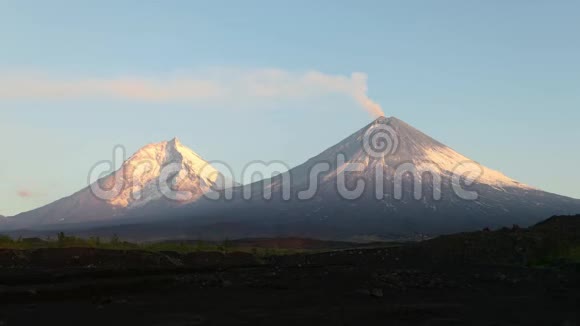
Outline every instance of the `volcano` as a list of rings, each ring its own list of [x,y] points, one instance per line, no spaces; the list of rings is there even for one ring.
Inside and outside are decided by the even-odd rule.
[[[231,238],[259,236],[263,237],[294,236],[346,240],[412,238],[480,229],[516,225],[529,226],[555,214],[574,214],[580,212],[580,200],[549,193],[516,181],[497,171],[486,167],[470,159],[396,118],[379,117],[371,123],[325,151],[291,170],[262,181],[236,188],[233,193],[233,200],[208,204],[203,201],[190,205],[183,215],[197,223],[190,233],[198,236],[218,230],[222,236]],[[203,232],[195,231],[203,221]],[[245,193],[251,193],[251,198],[244,198]]]
[[[176,137],[168,141],[150,144],[143,147],[126,160],[119,169],[101,178],[85,188],[70,196],[58,200],[45,206],[4,219],[1,226],[5,229],[24,228],[48,228],[61,229],[67,225],[92,225],[96,223],[114,223],[131,217],[131,212],[146,207],[150,209],[168,209],[198,200],[202,195],[213,187],[222,175],[200,156],[180,142]],[[168,198],[161,185],[166,185],[173,195]]]

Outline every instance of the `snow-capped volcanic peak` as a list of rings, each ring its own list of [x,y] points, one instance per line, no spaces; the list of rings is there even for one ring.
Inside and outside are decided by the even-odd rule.
[[[123,186],[119,194],[107,202],[117,208],[132,208],[141,206],[150,201],[165,197],[177,202],[190,202],[194,201],[210,190],[220,175],[218,171],[192,150],[182,145],[176,137],[171,140],[147,145],[140,149],[127,160],[123,164],[119,170],[105,178],[101,183],[104,187],[112,188],[115,183],[121,180]]]
[[[390,126],[395,130],[398,143],[397,148],[393,150],[393,154],[399,157],[399,161],[404,160],[410,161],[416,166],[419,171],[424,171],[431,165],[435,165],[443,174],[448,176],[457,174],[477,176],[475,181],[481,184],[485,184],[496,187],[508,187],[532,189],[533,188],[508,177],[502,173],[498,171],[490,169],[472,160],[430,137],[395,117],[387,118],[382,117],[374,121],[372,127],[382,124]]]
[[[339,153],[344,154],[347,162],[366,163],[365,173],[373,174],[377,165],[383,165],[386,170],[391,172],[385,175],[392,175],[395,169],[403,164],[410,163],[417,169],[417,177],[421,178],[423,171],[432,171],[433,166],[443,177],[449,177],[458,173],[464,176],[478,176],[475,182],[499,188],[508,187],[531,189],[533,188],[518,182],[497,171],[488,168],[473,161],[400,120],[394,117],[379,117],[371,123],[311,160],[312,161],[332,161]],[[374,156],[369,154],[369,150],[376,151],[386,150],[385,155]],[[341,167],[337,167],[335,171],[331,172],[326,178],[332,178],[342,171]]]

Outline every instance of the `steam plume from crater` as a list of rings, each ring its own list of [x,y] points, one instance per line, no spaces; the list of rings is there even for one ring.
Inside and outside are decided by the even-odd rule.
[[[0,99],[42,99],[63,100],[84,98],[88,99],[97,98],[124,99],[145,102],[188,102],[204,108],[209,104],[261,104],[273,105],[281,100],[296,99],[306,100],[331,94],[346,96],[351,98],[374,117],[383,116],[382,107],[368,97],[367,75],[358,71],[349,75],[329,74],[314,70],[303,72],[298,72],[281,69],[246,69],[214,68],[201,71],[152,77],[146,76],[76,77],[68,77],[49,75],[43,73],[13,72],[0,73]]]
[[[357,102],[369,113],[374,117],[379,117],[385,115],[380,105],[368,97],[367,77],[366,74],[360,73],[352,73],[352,79],[356,86],[352,95]]]

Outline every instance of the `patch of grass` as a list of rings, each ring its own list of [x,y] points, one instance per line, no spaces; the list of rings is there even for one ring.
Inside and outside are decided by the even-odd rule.
[[[99,237],[81,238],[67,235],[60,231],[55,238],[48,237],[44,239],[36,238],[24,238],[12,239],[11,237],[0,235],[0,249],[13,249],[24,250],[48,248],[89,248],[115,250],[140,250],[154,252],[161,252],[166,251],[184,254],[194,252],[206,252],[215,251],[224,253],[239,252],[250,253],[258,257],[263,257],[279,255],[286,255],[304,252],[306,250],[272,248],[242,247],[235,246],[228,240],[218,244],[214,243],[207,243],[203,241],[191,242],[167,242],[135,243],[123,241],[116,236],[107,239],[103,239]]]
[[[559,258],[563,260],[572,262],[576,263],[580,263],[580,246],[573,246],[568,249],[566,253],[560,256]]]
[[[534,266],[543,267],[552,266],[557,265],[563,263],[580,263],[580,245],[571,245],[566,247],[560,247],[556,250],[550,251],[542,255],[538,258],[532,261],[530,265]]]

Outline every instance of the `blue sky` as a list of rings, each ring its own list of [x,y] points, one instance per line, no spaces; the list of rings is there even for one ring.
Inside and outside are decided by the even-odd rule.
[[[559,194],[580,198],[580,127],[580,41],[579,1],[440,1],[22,1],[0,1],[0,136],[1,156],[0,161],[0,214],[10,215],[53,201],[86,186],[88,170],[98,161],[111,158],[114,144],[123,144],[130,153],[147,143],[176,137],[207,159],[226,161],[237,171],[250,160],[283,160],[293,167],[364,126],[373,118],[353,99],[350,79],[355,71],[366,75],[367,96],[381,105],[386,115],[400,118],[465,155],[522,182]],[[208,80],[235,90],[225,98],[200,94],[200,98],[184,99],[173,92],[169,101],[95,92],[93,81],[144,80],[160,86],[177,77],[196,80]],[[297,91],[285,91],[279,96],[246,96],[241,81],[273,71]],[[54,84],[68,83],[89,85],[75,96],[46,97],[42,91]],[[312,90],[303,88],[303,77],[313,72],[325,77],[324,85],[319,84]],[[346,91],[335,83],[346,82]]]

